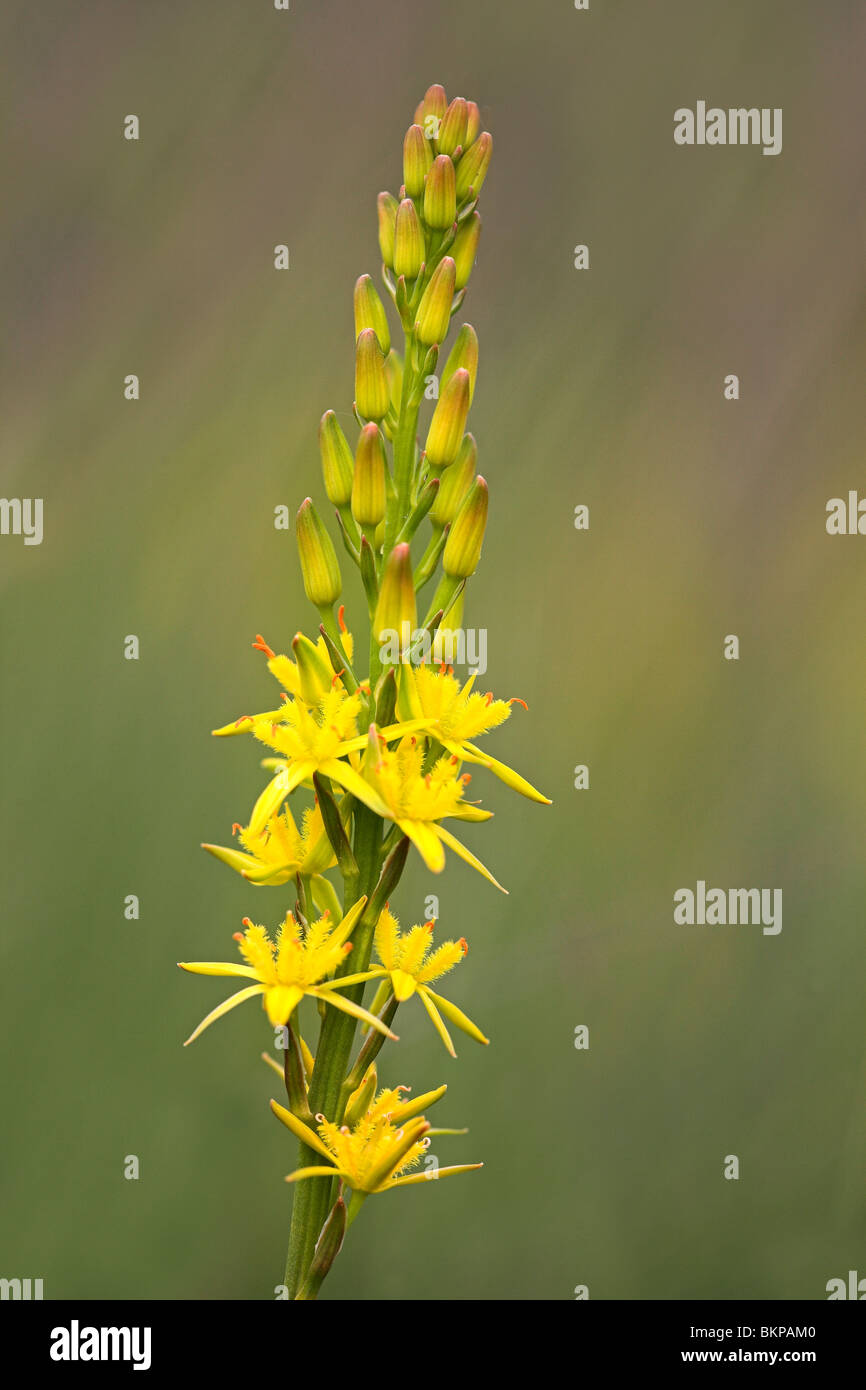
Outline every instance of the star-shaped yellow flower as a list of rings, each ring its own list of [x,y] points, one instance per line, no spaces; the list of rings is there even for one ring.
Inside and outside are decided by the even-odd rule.
[[[462,797],[470,774],[460,775],[458,757],[446,755],[438,759],[428,771],[424,770],[425,742],[411,735],[402,738],[395,748],[389,748],[383,736],[371,725],[362,771],[363,778],[375,794],[382,808],[378,813],[395,822],[415,845],[430,870],[437,873],[443,871],[446,845],[502,891],[506,891],[480,861],[439,822],[446,817],[473,822],[488,820],[492,813],[465,802]]]
[[[419,1183],[480,1168],[483,1164],[464,1164],[422,1172],[413,1172],[429,1146],[430,1124],[419,1112],[439,1099],[446,1087],[412,1101],[402,1101],[400,1088],[382,1091],[353,1126],[338,1126],[317,1115],[317,1131],[313,1130],[277,1102],[271,1101],[271,1109],[293,1134],[321,1155],[328,1165],[302,1168],[289,1175],[285,1181],[294,1182],[308,1178],[338,1176],[349,1187],[359,1194],[383,1193],[397,1187]]]
[[[254,834],[260,833],[288,795],[300,785],[311,784],[313,773],[318,772],[334,781],[380,815],[384,815],[386,810],[381,798],[348,760],[346,755],[358,753],[366,744],[366,736],[358,734],[357,719],[363,705],[360,693],[349,695],[341,684],[334,684],[313,707],[299,700],[288,701],[279,712],[279,721],[266,715],[253,717],[251,730],[258,739],[280,756],[265,763],[276,773],[253,807],[249,829]]]
[[[444,942],[431,952],[434,923],[413,926],[407,933],[401,934],[398,921],[387,908],[380,915],[375,930],[374,945],[381,964],[361,973],[344,977],[338,982],[340,987],[378,977],[382,982],[370,1010],[377,1015],[390,993],[401,1003],[418,994],[451,1057],[456,1057],[454,1046],[441,1015],[479,1042],[485,1044],[489,1041],[475,1024],[453,1004],[429,988],[429,984],[448,972],[462,960],[468,948],[465,939]]]
[[[246,853],[233,848],[207,844],[201,846],[255,884],[282,885],[299,874],[310,877],[318,876],[335,865],[336,859],[326,833],[318,806],[306,809],[300,831],[287,804],[281,813],[274,815],[263,829],[256,832],[250,827],[234,826],[235,832]]]
[[[299,642],[304,645],[297,661],[284,654],[276,654],[259,633],[252,645],[254,649],[263,652],[267,658],[268,669],[291,697],[316,701],[334,682],[328,649],[323,637],[319,636],[315,645],[298,633],[292,646],[297,650]],[[250,732],[256,720],[279,720],[284,712],[281,708],[256,715],[246,715],[214,731],[213,735],[223,737]],[[339,611],[342,644],[347,657],[351,661],[353,650],[353,640],[345,625],[342,605]]]
[[[326,913],[302,933],[294,918],[288,914],[274,943],[265,928],[244,918],[245,931],[235,936],[241,954],[247,963],[179,962],[179,967],[192,973],[217,976],[235,976],[255,981],[224,1001],[203,1020],[186,1041],[187,1045],[200,1035],[210,1024],[247,999],[262,995],[264,1007],[272,1024],[285,1025],[304,995],[330,1003],[394,1040],[395,1035],[370,1012],[340,995],[326,978],[336,970],[353,946],[348,940],[365,906],[366,898],[362,896],[336,926],[332,924],[330,914]]]
[[[477,676],[473,675],[461,686],[450,669],[443,666],[436,670],[425,664],[415,667],[407,663],[400,667],[398,711],[405,730],[424,732],[439,741],[446,750],[463,761],[484,766],[509,786],[528,798],[548,805],[551,801],[512,769],[478,749],[471,741],[503,723],[509,716],[512,703],[525,703],[516,698],[508,701],[494,699],[492,692],[485,695],[472,691]]]

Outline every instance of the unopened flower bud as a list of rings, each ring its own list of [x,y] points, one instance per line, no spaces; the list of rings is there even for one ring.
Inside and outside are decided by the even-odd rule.
[[[441,124],[437,141],[439,152],[451,156],[458,148],[465,147],[468,118],[468,105],[464,98],[455,97],[448,107]]]
[[[454,373],[461,367],[466,369],[469,374],[470,382],[469,400],[471,405],[473,399],[478,366],[479,350],[477,334],[471,325],[463,324],[458,334],[442,372],[440,382],[440,393],[444,390]]]
[[[423,294],[419,305],[415,328],[418,339],[425,347],[442,343],[448,334],[456,275],[455,264],[451,257],[445,256],[436,268]]]
[[[448,104],[444,88],[437,83],[429,87],[419,108],[420,114],[416,112],[416,120],[422,127],[425,137],[433,142],[437,140],[442,120],[445,116]]]
[[[474,438],[470,432],[464,436],[456,461],[444,471],[439,481],[439,489],[429,514],[434,525],[443,527],[453,520],[474,479],[477,459],[477,448]]]
[[[425,222],[429,227],[439,230],[444,230],[452,226],[456,218],[456,182],[454,165],[449,155],[440,153],[433,162],[427,174],[424,187],[423,213]]]
[[[352,1129],[366,1113],[375,1096],[378,1086],[377,1067],[374,1061],[368,1068],[362,1081],[356,1090],[352,1092],[347,1103],[343,1122]]]
[[[465,149],[474,143],[481,129],[481,118],[479,109],[476,103],[472,101],[467,101],[467,126],[463,143]]]
[[[485,481],[480,475],[475,480],[462,503],[448,535],[442,558],[443,572],[451,578],[467,578],[474,573],[480,560],[488,511],[488,489]]]
[[[298,549],[305,591],[309,601],[319,608],[330,607],[339,598],[341,591],[341,577],[334,546],[310,498],[306,498],[299,510],[296,519]]]
[[[302,699],[309,705],[316,705],[332,686],[333,672],[323,659],[318,647],[303,634],[298,632],[293,640],[292,648],[297,666]]]
[[[390,349],[390,331],[384,306],[369,275],[362,275],[356,282],[353,295],[354,307],[355,333],[356,339],[364,329],[371,328],[375,332],[383,353],[387,356]]]
[[[408,280],[416,279],[424,260],[424,238],[419,218],[414,204],[410,198],[406,198],[399,204],[396,215],[393,269],[397,276],[403,276]]]
[[[423,193],[425,177],[431,165],[433,157],[430,142],[426,139],[421,124],[413,124],[408,130],[404,139],[403,152],[403,177],[406,194],[411,198],[419,197]]]
[[[397,634],[401,650],[407,646],[417,623],[417,610],[409,544],[402,543],[394,547],[386,562],[374,618],[374,632],[377,642],[392,634]]]
[[[328,409],[322,417],[319,428],[319,442],[325,491],[330,502],[337,507],[343,507],[349,502],[352,490],[353,464],[351,449],[334,412]]]
[[[395,222],[397,210],[397,201],[389,192],[383,192],[378,195],[377,202],[379,246],[383,263],[389,268],[393,268],[395,245]]]
[[[384,518],[386,495],[385,491],[386,463],[385,447],[381,432],[376,424],[369,423],[361,430],[356,453],[351,499],[352,513],[359,526],[369,531],[375,529]]]
[[[492,136],[487,132],[483,132],[465,152],[460,160],[456,177],[456,194],[459,201],[464,201],[471,189],[474,197],[478,195],[485,179],[492,154]]]
[[[462,442],[470,400],[470,384],[468,371],[460,367],[454,373],[446,387],[442,390],[432,418],[425,445],[427,459],[437,471],[453,463],[457,456]]]
[[[384,356],[374,329],[368,328],[359,333],[356,345],[355,368],[355,401],[359,413],[365,420],[378,420],[383,418],[387,412],[389,403],[389,393]]]
[[[451,249],[455,263],[456,273],[455,285],[457,290],[463,289],[468,282],[474,267],[481,231],[481,216],[475,209],[460,225]]]

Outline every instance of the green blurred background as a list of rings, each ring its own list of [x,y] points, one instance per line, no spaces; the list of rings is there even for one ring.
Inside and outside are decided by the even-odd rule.
[[[46,1297],[270,1298],[282,1275],[296,1146],[266,1110],[273,1079],[258,1058],[271,1033],[257,1008],[241,1009],[185,1052],[180,1043],[226,987],[178,973],[175,960],[224,956],[243,914],[275,923],[285,893],[251,888],[198,850],[245,816],[263,778],[247,741],[213,742],[210,728],[274,698],[253,634],[281,649],[310,620],[290,535],[273,529],[273,507],[322,497],[315,430],[324,408],[351,418],[353,279],[377,268],[375,193],[399,185],[402,133],[429,82],[478,100],[495,141],[480,254],[465,306],[482,344],[472,424],[493,501],[483,564],[471,587],[466,621],[489,630],[488,688],[529,701],[487,744],[555,798],[547,810],[476,774],[495,821],[465,835],[511,892],[506,899],[455,859],[437,880],[414,857],[395,906],[407,922],[438,892],[443,930],[471,941],[451,991],[494,1039],[450,1061],[419,1010],[406,1010],[400,1045],[383,1053],[384,1081],[450,1085],[436,1122],[472,1127],[468,1138],[437,1141],[441,1161],[484,1158],[484,1173],[368,1203],[325,1290],[332,1299],[569,1299],[585,1283],[592,1298],[823,1298],[827,1279],[866,1267],[864,1236],[863,540],[825,535],[825,502],[863,483],[864,12],[856,4],[774,0],[605,4],[357,1],[146,3],[5,5],[2,495],[45,498],[45,543],[2,537],[3,1011],[2,1276],[44,1277]],[[784,108],[784,150],[676,148],[673,110],[696,103]],[[696,882],[784,889],[784,929],[675,927],[672,893]],[[140,142],[121,138],[126,113],[141,117]],[[725,634],[740,636],[740,662],[722,660]],[[123,400],[123,377],[140,375],[141,401]],[[590,271],[572,268],[575,244],[590,245]],[[722,399],[728,372],[741,376],[741,400]],[[290,245],[290,272],[272,269],[278,242]],[[724,1155],[740,1156],[740,1181],[723,1180]],[[590,765],[590,790],[572,789],[577,763]],[[572,526],[577,503],[591,507],[588,533]],[[574,1050],[575,1025],[590,1026],[590,1051]],[[123,660],[123,639],[140,637],[140,661]],[[128,893],[140,895],[140,921],[123,918]],[[123,1179],[125,1155],[139,1156],[140,1180]]]

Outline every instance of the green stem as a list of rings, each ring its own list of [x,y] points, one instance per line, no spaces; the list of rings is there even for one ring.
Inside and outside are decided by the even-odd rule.
[[[356,1028],[356,1020],[336,1008],[328,1008],[321,1026],[308,1101],[313,1116],[323,1113],[339,1124],[342,1083],[347,1070]],[[319,1235],[327,1215],[330,1179],[306,1179],[295,1193],[285,1279],[290,1299],[294,1299],[305,1279]],[[371,898],[379,876],[381,849],[381,819],[366,807],[357,803],[355,811],[354,855],[359,869],[358,892]],[[375,922],[370,919],[372,914],[365,910],[353,935],[353,950],[338,974],[365,970],[369,961]],[[298,1167],[315,1166],[321,1159],[308,1145],[300,1144]],[[346,989],[344,997],[360,1002],[365,987],[361,984]]]
[[[402,527],[410,510],[410,498],[414,471],[417,425],[420,403],[413,402],[416,385],[414,363],[415,337],[414,330],[406,330],[405,338],[404,373],[398,426],[394,441],[394,473],[396,492],[396,502],[387,519],[383,555],[386,560],[394,544],[395,536]]]

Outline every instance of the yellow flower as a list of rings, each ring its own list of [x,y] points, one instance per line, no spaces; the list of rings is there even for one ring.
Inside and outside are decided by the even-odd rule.
[[[259,633],[253,645],[253,649],[263,652],[267,658],[267,668],[292,698],[305,699],[310,687],[305,691],[301,664],[286,655],[275,653]],[[321,634],[315,646],[298,633],[294,645],[302,639],[309,654],[307,661],[307,674],[318,676],[318,694],[323,694],[335,681],[326,644]],[[254,723],[258,720],[280,720],[285,712],[281,708],[252,716],[246,715],[218,729],[213,730],[214,736],[224,737],[252,731]],[[345,624],[344,609],[342,604],[338,612],[342,644],[347,657],[351,662],[353,651],[353,639]],[[315,674],[309,671],[313,651],[317,658]]]
[[[288,1182],[317,1177],[340,1177],[346,1185],[359,1194],[383,1193],[394,1188],[481,1168],[483,1164],[467,1164],[413,1173],[429,1145],[430,1124],[419,1112],[428,1104],[435,1103],[445,1091],[445,1086],[407,1103],[401,1099],[402,1088],[382,1091],[353,1127],[336,1125],[317,1115],[317,1131],[313,1130],[277,1102],[271,1101],[272,1110],[291,1132],[326,1159],[327,1165],[299,1169],[287,1177]]]
[[[398,711],[405,728],[423,732],[437,739],[445,749],[462,761],[484,766],[508,785],[530,799],[549,805],[551,801],[512,769],[475,747],[472,740],[503,723],[510,715],[512,703],[525,703],[517,698],[507,701],[494,699],[491,693],[484,695],[472,691],[477,676],[472,675],[462,687],[451,671],[443,666],[436,672],[426,664],[414,668],[407,663],[401,667]]]
[[[492,813],[465,802],[462,797],[470,774],[460,775],[458,757],[446,755],[438,759],[428,771],[424,771],[425,745],[413,736],[404,736],[393,750],[385,742],[390,730],[381,735],[371,726],[363,769],[364,779],[370,784],[383,808],[377,813],[394,821],[415,845],[430,870],[439,873],[444,867],[446,845],[502,891],[506,891],[486,868],[469,850],[438,822],[447,817],[475,822],[489,819]]]
[[[336,684],[312,707],[298,700],[289,701],[279,713],[279,720],[263,715],[253,719],[252,731],[256,738],[281,756],[266,763],[277,771],[257,801],[250,818],[250,829],[255,835],[264,828],[286,797],[300,785],[309,784],[317,771],[333,780],[380,815],[384,815],[386,809],[376,792],[345,758],[347,754],[357,752],[366,745],[366,737],[358,734],[356,721],[362,707],[362,696],[357,692],[349,696],[341,684]]]
[[[376,978],[383,979],[370,1009],[377,1015],[391,991],[399,1002],[405,1002],[415,994],[419,996],[449,1053],[456,1058],[454,1046],[441,1015],[479,1042],[485,1044],[489,1041],[473,1022],[453,1004],[429,988],[429,984],[449,971],[462,960],[468,949],[465,939],[444,942],[431,952],[434,922],[413,926],[407,933],[401,934],[398,921],[387,908],[381,913],[376,926],[374,944],[381,964],[361,973],[340,978],[339,987]]]
[[[335,865],[336,859],[326,833],[318,806],[305,810],[301,831],[297,826],[289,808],[285,806],[281,814],[273,815],[261,831],[237,825],[234,829],[245,852],[232,848],[208,844],[202,846],[217,858],[237,871],[254,884],[282,885],[299,874],[312,877],[319,876]]]
[[[366,897],[361,897],[336,926],[332,925],[329,912],[325,914],[302,934],[292,915],[288,914],[275,942],[271,940],[266,929],[244,918],[245,932],[234,935],[246,964],[206,962],[178,963],[180,967],[192,973],[217,976],[235,976],[255,981],[225,1000],[205,1018],[186,1041],[187,1045],[200,1035],[210,1024],[241,1003],[257,995],[264,995],[263,1004],[272,1025],[285,1025],[304,995],[327,1002],[372,1026],[389,1038],[396,1037],[373,1014],[335,992],[333,983],[325,981],[339,966],[352,947],[348,939],[366,904]]]

